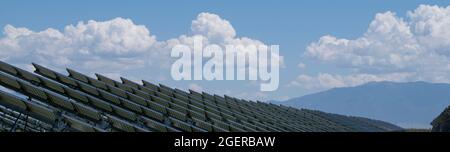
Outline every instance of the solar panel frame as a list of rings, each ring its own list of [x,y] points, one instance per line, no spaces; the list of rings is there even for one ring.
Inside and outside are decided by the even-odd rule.
[[[18,81],[21,86],[22,90],[31,95],[41,99],[45,99],[44,100],[48,98],[45,92],[30,84],[19,81]]]
[[[209,132],[213,132],[213,129],[211,124],[205,121],[199,119],[193,118],[193,120],[195,124],[195,126],[197,126],[206,130]]]
[[[121,80],[123,84],[127,85],[133,88],[138,89],[140,88],[140,84],[137,84],[137,83],[122,77],[120,77]]]
[[[151,101],[153,101],[154,102],[165,106],[168,107],[170,106],[169,103],[170,102],[162,98],[155,96],[151,96]]]
[[[165,118],[164,114],[155,110],[153,110],[149,108],[143,108],[143,111],[144,115],[148,116],[148,117],[162,122],[162,120],[163,122]]]
[[[43,75],[52,79],[56,79],[57,77],[57,76],[53,71],[46,68],[38,64],[34,63],[31,64],[33,65],[35,69],[35,73],[37,73]]]
[[[107,101],[112,103],[115,104],[120,105],[121,103],[120,99],[116,96],[110,93],[103,91],[99,91],[100,93],[100,97],[101,97]]]
[[[17,73],[16,68],[13,67],[9,64],[2,61],[0,61],[0,70],[5,72],[8,73],[15,75],[17,75],[18,71]]]
[[[72,79],[63,75],[57,74],[56,74],[58,79],[63,83],[73,87],[78,87],[78,85],[75,80]]]
[[[213,131],[211,132],[231,132],[229,130],[219,127],[221,126],[212,125]]]
[[[26,104],[21,100],[13,96],[12,96],[5,92],[1,90],[0,91],[0,102],[4,103],[1,105],[6,104],[10,106],[13,106],[17,108],[23,109],[24,111],[27,107]]]
[[[20,69],[18,69],[16,68],[17,71],[20,76],[28,80],[33,82],[40,83],[40,79],[33,74],[27,71]]]
[[[21,89],[21,85],[17,82],[15,78],[11,78],[7,76],[0,72],[0,81],[1,83],[11,87],[17,90]]]
[[[77,112],[78,113],[82,115],[87,117],[92,120],[99,121],[101,120],[101,115],[99,111],[95,110],[95,109],[88,106],[86,106],[80,103],[73,103],[74,106]]]
[[[182,121],[186,121],[187,119],[186,114],[184,113],[179,112],[175,110],[168,108],[167,109],[168,114],[167,112],[167,114],[171,117],[178,119]]]
[[[30,103],[26,103],[27,107],[28,110],[39,115],[43,118],[50,122],[54,122],[55,121],[57,117],[54,110],[48,108],[34,103],[28,102]]]
[[[93,128],[95,127],[89,124],[68,116],[63,116],[64,120],[67,122],[70,127],[81,132],[96,132],[96,129]]]
[[[146,126],[150,128],[156,130],[154,131],[163,132],[168,132],[167,126],[157,121],[150,119],[144,119],[145,123]]]
[[[55,85],[57,84],[52,81],[48,79],[41,79],[42,81],[42,83],[44,86],[49,88],[55,92],[59,93],[64,94],[65,92],[64,88],[60,85]]]
[[[147,102],[149,103],[148,107],[150,107],[150,108],[160,112],[164,114],[168,114],[167,113],[166,107],[162,105],[155,102]]]
[[[85,103],[89,103],[89,98],[85,95],[84,95],[81,93],[71,88],[65,87],[64,89],[66,94],[70,97],[77,100],[82,102]]]
[[[128,94],[129,99],[128,97],[129,100],[144,106],[148,106],[148,102],[150,101],[148,101],[144,98],[139,96],[135,96],[130,94],[129,96]],[[148,96],[149,98],[151,97],[149,96]]]
[[[53,94],[48,93],[47,96],[48,94],[48,101],[59,106],[72,111],[76,109],[75,108],[70,101],[67,100],[63,98]]]
[[[142,79],[143,85],[144,87],[148,88],[153,91],[158,91],[159,87],[156,85],[147,81],[143,80]]]
[[[97,73],[95,74],[98,80],[103,82],[109,85],[114,86],[115,86],[115,84],[113,80],[108,78],[107,77]]]
[[[229,126],[229,124],[222,122],[219,118],[219,120],[213,118],[213,119],[210,120],[212,121],[214,126],[217,126],[227,131],[230,131]]]
[[[84,75],[74,70],[68,68],[65,70],[69,73],[69,77],[70,77],[83,82],[85,83],[89,83],[89,79]]]
[[[99,96],[100,94],[98,90],[94,87],[90,85],[88,85],[84,83],[78,83],[78,85],[80,88],[80,90],[84,92],[89,92],[87,93],[95,96]]]
[[[89,103],[90,103],[100,109],[104,110],[108,112],[113,112],[113,109],[110,103],[107,102],[96,98],[93,98],[89,97],[88,100],[89,98]]]
[[[114,94],[115,95],[123,98],[127,98],[127,96],[126,92],[118,88],[109,86],[108,88],[110,93]]]
[[[127,132],[136,132],[136,128],[131,124],[125,121],[115,117],[111,116],[109,116],[108,119],[111,124],[111,126],[122,131]]]
[[[112,105],[112,107],[113,111],[116,115],[131,121],[136,121],[136,120],[138,116],[134,113],[123,108],[116,106]]]
[[[192,127],[191,125],[179,120],[173,118],[169,118],[171,121],[172,126],[173,126],[184,131],[188,132],[192,132]]]
[[[172,109],[181,113],[185,114],[189,113],[187,111],[189,110],[183,107],[173,103],[169,103],[170,106],[167,108]]]
[[[118,99],[120,100],[122,104],[121,106],[130,110],[138,113],[142,113],[142,105],[137,104],[133,102],[130,102],[122,99]]]

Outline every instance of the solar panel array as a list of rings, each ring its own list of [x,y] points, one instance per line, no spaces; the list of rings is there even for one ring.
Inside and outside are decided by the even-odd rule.
[[[212,95],[204,92],[200,93],[190,90],[188,92],[163,85],[156,85],[146,81],[141,84],[122,78],[120,82],[99,74],[94,78],[90,77],[71,69],[67,69],[68,75],[61,74],[38,64],[33,64],[35,69],[34,73],[24,70],[0,61],[0,85],[4,87],[0,89],[0,131],[53,132],[79,131],[84,132],[220,132],[334,132],[357,131],[392,131],[402,129],[394,125],[379,121],[338,115],[303,109],[297,109],[268,103],[248,101],[227,96]]]

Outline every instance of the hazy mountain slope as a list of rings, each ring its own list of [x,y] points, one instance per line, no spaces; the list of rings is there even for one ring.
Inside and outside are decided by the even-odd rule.
[[[321,110],[327,112],[348,115],[360,116],[377,119],[394,123],[403,127],[430,127],[430,122],[444,109],[450,104],[450,84],[440,84],[421,82],[395,83],[394,82],[372,82],[360,86],[343,88],[336,88],[325,91],[287,100],[279,103],[286,105],[297,107]]]

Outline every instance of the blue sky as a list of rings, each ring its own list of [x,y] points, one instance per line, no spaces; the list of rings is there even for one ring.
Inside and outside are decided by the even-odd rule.
[[[448,82],[448,80],[438,78],[447,76],[445,70],[428,68],[436,64],[447,63],[447,53],[439,54],[440,50],[448,51],[448,43],[429,45],[425,42],[419,42],[412,44],[422,47],[429,47],[438,52],[424,53],[433,57],[437,55],[444,59],[438,63],[426,63],[434,58],[424,61],[412,57],[415,62],[425,62],[425,65],[417,70],[410,70],[412,66],[417,68],[417,64],[405,64],[411,61],[396,62],[394,50],[373,45],[362,46],[362,49],[371,51],[375,48],[386,51],[369,53],[362,58],[355,47],[347,45],[330,46],[335,40],[328,40],[310,51],[310,57],[305,57],[305,53],[311,44],[318,41],[322,37],[328,35],[338,39],[354,40],[363,37],[375,17],[377,13],[393,12],[395,15],[385,14],[380,16],[379,20],[383,23],[391,23],[389,17],[393,17],[399,21],[404,20],[417,40],[422,40],[420,31],[413,31],[416,22],[409,18],[406,12],[417,10],[421,4],[436,5],[443,10],[449,5],[450,1],[437,0],[433,1],[390,1],[386,0],[350,1],[287,1],[283,2],[275,1],[225,1],[221,2],[213,1],[190,2],[186,1],[82,1],[28,1],[6,0],[0,2],[0,27],[11,25],[16,28],[23,27],[31,31],[37,32],[52,28],[62,32],[69,25],[75,25],[81,21],[93,20],[99,22],[109,21],[119,17],[132,20],[134,25],[143,25],[156,37],[156,41],[164,41],[184,35],[192,35],[191,24],[201,12],[208,12],[228,21],[236,31],[236,37],[246,37],[257,40],[269,45],[274,44],[280,45],[280,53],[284,58],[285,67],[280,70],[280,86],[278,90],[273,92],[259,92],[259,86],[255,86],[250,82],[212,82],[198,81],[176,82],[168,77],[170,70],[151,67],[119,71],[121,76],[130,77],[134,79],[144,79],[182,88],[196,87],[208,91],[220,94],[229,94],[244,98],[265,100],[274,99],[278,100],[290,98],[334,87],[351,86],[370,81],[384,80],[395,81],[413,81],[420,80],[434,82]],[[21,66],[27,62],[39,62],[39,59],[35,59],[28,53],[29,60],[20,60],[16,58],[7,56],[9,51],[0,42],[0,48],[5,55],[0,54],[0,58]],[[353,50],[349,53],[357,54],[351,56],[335,54],[337,58],[328,58],[323,56],[322,51],[316,49],[333,50]],[[370,42],[382,42],[388,40],[386,33],[380,35],[374,34],[367,34]],[[65,64],[59,66],[43,62],[44,65],[54,66],[61,69],[66,66],[77,69],[77,65]],[[90,73],[98,69],[80,68],[81,72]],[[374,60],[369,64],[361,63],[355,64],[359,59],[366,60]],[[391,64],[381,63],[387,55],[392,56],[388,59]],[[422,49],[405,49],[404,51],[422,52]],[[355,61],[347,64],[342,60],[350,60]],[[306,67],[298,68],[299,63],[303,63]],[[424,75],[425,72],[434,73],[434,75]],[[374,25],[373,30],[382,25]],[[32,42],[36,44],[36,40],[26,39]],[[325,83],[318,86],[314,83]],[[7,37],[3,29],[3,37]],[[392,30],[387,33],[396,33]],[[418,56],[424,55],[419,52]]]

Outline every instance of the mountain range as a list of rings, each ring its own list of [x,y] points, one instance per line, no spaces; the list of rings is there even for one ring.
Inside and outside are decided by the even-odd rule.
[[[419,81],[417,82],[393,82],[384,81],[380,82],[371,82],[361,85],[353,87],[334,88],[321,92],[311,94],[283,101],[273,101],[273,102],[293,107],[311,109],[340,114],[365,117],[390,122],[405,128],[431,128],[430,122],[442,112],[450,103],[450,84],[440,83],[431,83]]]

